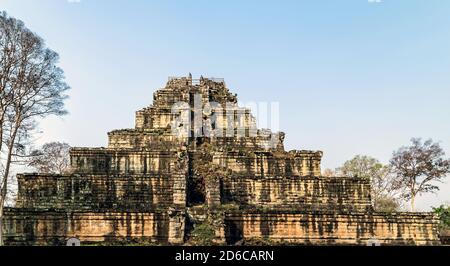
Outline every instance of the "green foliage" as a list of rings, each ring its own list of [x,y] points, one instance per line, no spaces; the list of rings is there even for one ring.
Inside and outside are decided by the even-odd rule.
[[[211,224],[207,222],[203,222],[196,225],[191,233],[193,237],[195,244],[205,246],[212,245],[214,241],[215,237],[215,232],[214,228]]]
[[[450,206],[446,206],[442,205],[440,207],[434,208],[433,209],[434,212],[438,215],[440,219],[440,223],[441,229],[448,230],[450,230]]]
[[[345,162],[343,166],[337,169],[337,172],[344,176],[365,178],[368,179],[372,179],[384,175],[389,171],[389,167],[382,164],[376,159],[368,156],[358,155],[352,159],[346,162]]]
[[[344,165],[336,170],[337,174],[342,176],[355,177],[370,180],[371,188],[371,196],[374,209],[381,212],[391,212],[399,210],[400,206],[400,201],[397,194],[399,192],[394,175],[392,175],[391,167],[387,165],[384,165],[374,158],[362,155],[359,155],[344,163]]]
[[[228,211],[239,210],[239,205],[235,203],[228,203],[226,204],[222,204],[219,206],[217,206],[217,210]]]
[[[269,238],[265,237],[263,238],[253,238],[247,239],[244,241],[242,243],[243,246],[275,246],[275,245],[279,246],[288,245],[288,243],[278,242],[276,243],[270,240]]]
[[[376,211],[381,212],[385,212],[389,213],[397,211],[400,209],[400,205],[399,202],[391,197],[380,197],[377,202]]]
[[[193,171],[194,169],[194,174],[203,178],[223,178],[227,177],[232,174],[231,170],[220,166],[212,162],[213,158],[213,154],[215,151],[215,147],[209,143],[205,143],[198,147],[198,152],[200,152],[200,158],[194,162]]]

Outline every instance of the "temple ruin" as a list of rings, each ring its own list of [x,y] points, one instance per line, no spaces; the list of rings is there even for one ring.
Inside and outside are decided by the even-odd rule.
[[[370,181],[356,177],[321,177],[321,151],[284,151],[284,134],[256,128],[255,119],[248,108],[238,107],[236,95],[230,93],[223,80],[208,78],[193,79],[189,77],[170,78],[165,87],[155,92],[152,105],[136,112],[136,124],[134,129],[117,130],[108,133],[108,148],[71,148],[71,172],[63,175],[37,174],[18,174],[19,191],[16,206],[5,210],[4,232],[6,245],[65,245],[68,239],[79,239],[82,244],[124,244],[191,245],[201,244],[232,245],[265,244],[326,245],[439,245],[437,216],[429,213],[376,213],[371,206]],[[203,110],[200,114],[195,112],[196,96]],[[204,107],[212,102],[219,104],[208,106],[208,112]]]

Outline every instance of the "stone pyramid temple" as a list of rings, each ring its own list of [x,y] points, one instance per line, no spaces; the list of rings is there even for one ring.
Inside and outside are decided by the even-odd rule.
[[[223,80],[208,78],[193,79],[189,77],[170,78],[166,86],[154,93],[152,105],[136,112],[136,124],[134,129],[117,130],[108,133],[108,148],[71,148],[71,171],[63,175],[41,174],[18,174],[19,191],[16,206],[5,210],[4,232],[6,245],[65,245],[68,239],[79,239],[82,244],[207,245],[250,245],[254,244],[323,245],[438,245],[438,220],[434,215],[427,213],[376,213],[371,204],[371,189],[369,180],[353,177],[321,177],[321,164],[322,152],[300,150],[284,151],[284,134],[256,128],[256,122],[249,108],[238,107],[236,95],[230,93]]]

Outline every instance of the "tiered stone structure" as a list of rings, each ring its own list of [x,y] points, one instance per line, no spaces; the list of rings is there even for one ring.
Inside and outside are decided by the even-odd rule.
[[[322,152],[308,151],[284,151],[284,134],[258,129],[249,109],[238,107],[236,95],[230,93],[223,80],[207,79],[194,80],[190,77],[171,78],[165,87],[154,93],[154,105],[136,112],[136,128],[110,132],[108,148],[72,148],[71,153],[71,172],[63,175],[35,174],[18,174],[19,187],[17,206],[6,210],[4,227],[6,243],[12,245],[63,245],[67,239],[76,237],[83,243],[142,243],[173,244],[196,243],[196,239],[210,237],[215,244],[240,244],[264,242],[282,244],[334,245],[339,244],[365,245],[369,243],[413,245],[438,245],[438,220],[434,215],[426,213],[377,213],[372,209],[369,181],[353,177],[322,177],[320,168]],[[215,106],[195,117],[196,96],[203,107],[213,101],[229,107],[223,113]],[[209,126],[202,126],[212,132],[209,136],[195,136],[198,124]],[[197,228],[212,228],[213,236],[199,235]],[[235,131],[227,131],[233,123],[244,131],[244,137]],[[180,119],[187,111],[188,127]],[[182,108],[174,109],[180,101],[186,103]],[[217,119],[211,125],[212,115]]]

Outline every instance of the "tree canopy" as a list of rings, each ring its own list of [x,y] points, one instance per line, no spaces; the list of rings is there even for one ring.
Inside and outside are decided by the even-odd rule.
[[[344,163],[342,167],[335,170],[340,175],[344,176],[357,177],[370,180],[371,186],[371,194],[372,200],[375,210],[380,211],[390,212],[398,210],[400,206],[400,202],[398,197],[398,188],[394,186],[395,183],[393,179],[394,177],[391,173],[391,169],[388,165],[384,165],[376,159],[369,156],[357,155],[352,159]]]
[[[51,115],[65,115],[64,101],[67,97],[65,93],[69,88],[65,81],[63,70],[57,66],[59,58],[58,54],[47,47],[42,39],[26,27],[23,22],[9,16],[4,12],[0,12],[0,246],[2,242],[2,226],[3,208],[8,190],[8,183],[12,165],[19,159],[27,156],[26,151],[32,134],[39,119]]]
[[[37,169],[41,173],[62,174],[68,171],[70,163],[69,153],[70,147],[67,143],[55,142],[51,142],[43,145],[41,149],[35,150],[31,153],[30,161],[28,165]]]
[[[435,192],[439,190],[439,187],[435,183],[440,182],[450,173],[450,160],[445,158],[445,153],[440,144],[430,139],[424,142],[419,138],[412,138],[410,146],[405,146],[394,152],[393,156],[390,162],[392,169],[396,176],[397,186],[406,188],[403,192],[404,198],[410,200],[411,204],[411,211],[414,211],[416,197],[422,193]]]

